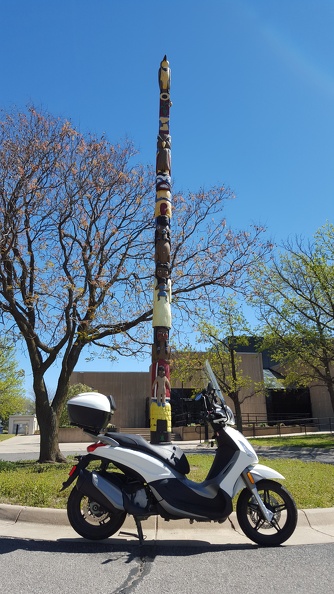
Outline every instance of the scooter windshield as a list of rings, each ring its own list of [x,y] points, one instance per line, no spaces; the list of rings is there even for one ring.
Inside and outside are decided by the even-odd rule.
[[[210,364],[208,360],[206,360],[204,366],[206,372],[214,389],[215,389],[215,395],[219,398],[221,402],[224,407],[226,406],[226,403],[222,392],[220,388],[216,378],[213,372]]]

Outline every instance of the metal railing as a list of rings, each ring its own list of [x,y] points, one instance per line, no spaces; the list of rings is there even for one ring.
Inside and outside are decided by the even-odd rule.
[[[303,434],[321,432],[327,432],[334,433],[334,417],[325,417],[321,418],[311,417],[307,417],[299,418],[297,417],[293,419],[290,418],[280,419],[275,422],[269,421],[265,423],[258,420],[246,423],[243,422],[243,430],[245,433],[250,432],[252,437],[270,434],[281,436],[283,434],[299,433]]]
[[[311,417],[308,415],[302,416],[282,415],[281,418],[268,420],[266,415],[254,415],[248,414],[242,416],[242,422],[243,432],[253,437],[269,434],[281,436],[282,434],[295,433],[302,433],[304,434],[316,432],[327,432],[334,433],[334,417]],[[193,416],[187,413],[179,414],[174,420],[173,427],[196,425],[195,432],[199,434],[200,442],[203,439],[207,440],[207,430],[202,418],[198,415]]]
[[[251,414],[253,413],[242,414],[243,425],[254,423],[258,424],[263,423],[270,425],[274,425],[278,423],[294,424],[297,421],[301,420],[311,422],[312,418],[310,413],[304,412],[300,412],[298,413],[267,413]]]

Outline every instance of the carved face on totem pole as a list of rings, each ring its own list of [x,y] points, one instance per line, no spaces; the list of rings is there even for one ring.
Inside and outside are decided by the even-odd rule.
[[[161,280],[170,278],[170,265],[167,263],[164,264],[160,262],[157,262],[156,269],[156,276],[158,280]]]
[[[159,172],[156,177],[156,190],[158,191],[165,190],[170,192],[171,188],[171,178],[169,174],[170,173],[163,172]]]
[[[167,172],[170,176],[171,170],[171,139],[170,135],[162,135],[164,136],[159,135],[157,145],[156,170],[157,173],[162,172]]]

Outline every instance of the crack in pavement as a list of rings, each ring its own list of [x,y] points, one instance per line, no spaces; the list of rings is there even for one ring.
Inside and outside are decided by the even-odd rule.
[[[130,571],[128,576],[121,586],[110,594],[130,594],[145,577],[148,576],[152,568],[153,563],[155,559],[156,555],[155,551],[156,547],[151,547],[145,546],[145,555],[141,554],[139,556],[132,559],[137,563],[137,567],[133,567]],[[142,551],[142,544],[138,546]]]

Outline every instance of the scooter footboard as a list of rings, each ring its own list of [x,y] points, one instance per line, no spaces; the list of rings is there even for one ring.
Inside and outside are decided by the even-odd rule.
[[[267,466],[260,464],[256,464],[250,468],[249,466],[248,472],[250,472],[253,478],[255,483],[263,479],[274,479],[283,480],[286,478],[275,470]],[[242,476],[240,476],[234,486],[233,493],[233,497],[241,490],[246,486]]]

